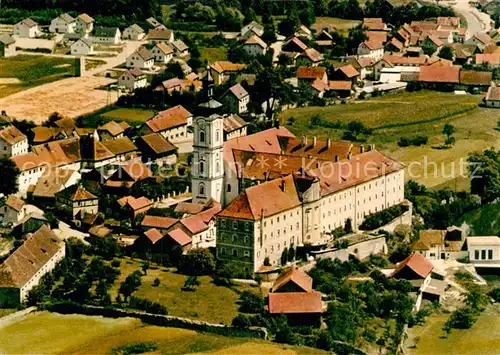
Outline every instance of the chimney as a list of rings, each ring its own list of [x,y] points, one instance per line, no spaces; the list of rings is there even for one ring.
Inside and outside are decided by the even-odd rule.
[[[316,145],[316,142],[317,140],[315,135],[313,138],[313,147],[317,146]]]
[[[284,179],[282,179],[280,183],[280,188],[282,192],[286,192],[286,188]]]
[[[364,145],[360,145],[360,153],[364,153],[365,149]]]
[[[326,141],[326,148],[329,149],[330,147],[331,141],[330,143],[330,138],[327,138]]]
[[[339,156],[337,155],[334,156],[334,161],[337,162],[339,161]]]
[[[352,156],[352,152],[350,150],[347,155],[347,159],[350,160],[351,160]]]
[[[94,135],[91,133],[80,137],[80,142],[79,140],[80,148],[80,155],[82,160],[85,161],[94,161],[95,159],[95,144]]]

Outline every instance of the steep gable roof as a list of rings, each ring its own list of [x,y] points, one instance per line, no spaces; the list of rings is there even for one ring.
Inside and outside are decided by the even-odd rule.
[[[400,272],[406,267],[410,268],[414,272],[420,277],[425,279],[431,272],[434,268],[433,264],[423,256],[420,254],[416,253],[411,255],[404,260],[399,263],[393,272],[391,276],[396,276]]]
[[[146,215],[141,223],[142,228],[143,227],[150,228],[167,229],[174,225],[179,220],[177,219],[168,217],[164,217],[156,216]]]
[[[323,309],[321,297],[321,293],[316,291],[310,292],[300,292],[278,293],[271,293],[269,296],[269,312],[273,314],[298,314],[321,313]]]
[[[170,152],[174,152],[178,149],[159,133],[151,133],[153,134],[146,135],[139,138],[141,140],[156,154],[161,154]]]
[[[0,139],[9,144],[9,145],[13,145],[21,142],[27,139],[25,135],[14,126],[12,125],[4,128],[0,130]]]
[[[82,201],[98,199],[98,197],[88,191],[81,185],[73,185],[69,187],[56,193],[55,195],[66,199],[70,201]]]
[[[268,48],[267,47],[267,44],[258,36],[257,35],[253,35],[243,44],[245,45],[249,45],[254,44],[258,45],[264,49]]]
[[[178,228],[168,231],[167,236],[169,237],[176,243],[181,246],[185,246],[192,243],[192,240],[190,236],[185,233],[182,229]]]
[[[152,228],[143,233],[151,242],[154,245],[164,237],[161,232],[159,232],[156,228]]]
[[[462,70],[460,73],[460,83],[462,84],[469,85],[473,85],[490,86],[493,79],[493,73],[491,72],[469,71]]]
[[[292,282],[300,288],[305,292],[310,292],[313,290],[312,285],[313,281],[311,277],[305,273],[302,269],[296,267],[292,267],[279,275],[279,276],[275,281],[272,288],[272,292],[275,292],[290,282]]]
[[[298,66],[296,73],[296,77],[300,79],[317,79],[317,78],[321,79],[326,73],[326,68],[322,67],[316,67],[300,66],[299,68]]]
[[[146,122],[146,125],[154,132],[159,132],[176,127],[187,124],[189,118],[193,115],[181,105],[176,106],[171,108],[163,111]]]
[[[419,81],[427,82],[450,83],[459,83],[460,68],[455,66],[424,66],[420,68]]]
[[[245,90],[241,84],[236,84],[229,88],[228,91],[222,96],[224,97],[229,93],[231,93],[237,100],[241,100],[250,94]]]

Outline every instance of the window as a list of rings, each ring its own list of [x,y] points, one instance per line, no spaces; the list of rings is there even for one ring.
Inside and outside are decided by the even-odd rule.
[[[250,229],[250,223],[245,223],[245,231],[249,231]]]
[[[491,250],[488,250],[488,260],[492,260],[493,258],[493,250],[489,249]]]
[[[231,192],[231,186],[229,183],[227,186],[227,192]]]
[[[236,248],[235,250],[233,247],[232,252],[232,256],[236,256],[234,257],[238,256],[238,252]]]
[[[220,139],[220,131],[218,128],[216,131],[216,141],[217,143]]]
[[[248,251],[244,251],[244,256],[246,257],[250,257],[250,252]]]
[[[238,226],[238,222],[237,221],[233,221],[233,229],[236,230],[237,230]]]
[[[200,161],[199,166],[199,170],[200,174],[204,174],[204,161]]]
[[[205,194],[205,188],[203,183],[200,183],[199,188],[199,194],[200,196],[204,196]]]
[[[481,260],[485,260],[486,258],[486,250],[482,249],[484,250],[481,250]]]
[[[204,131],[200,131],[199,136],[200,142],[204,143],[205,141],[205,133]]]
[[[226,249],[223,247],[220,249],[221,255],[225,255],[226,253]]]

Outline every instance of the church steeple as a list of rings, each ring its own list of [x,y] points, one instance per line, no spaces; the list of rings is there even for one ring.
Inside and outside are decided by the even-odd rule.
[[[208,65],[206,73],[202,80],[203,88],[202,86],[203,101],[198,107],[198,115],[205,117],[207,117],[213,114],[217,114],[220,110],[223,105],[221,103],[214,99],[214,90],[215,84],[213,78],[211,74],[210,68]]]

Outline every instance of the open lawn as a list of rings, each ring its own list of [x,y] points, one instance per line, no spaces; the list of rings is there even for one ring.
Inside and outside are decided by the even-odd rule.
[[[409,344],[413,344],[413,338],[418,337],[416,348],[407,348],[408,354],[420,354],[424,355],[433,354],[452,354],[456,355],[463,354],[497,354],[500,347],[500,308],[498,304],[490,307],[480,315],[477,322],[473,325],[471,329],[463,330],[453,329],[447,338],[442,337],[445,333],[442,329],[449,315],[433,315],[428,318],[423,326],[416,326],[409,329],[410,340]]]
[[[463,216],[455,225],[459,225],[463,222],[467,222],[471,227],[471,235],[482,236],[491,236],[500,235],[500,202],[495,204],[491,204],[485,205],[478,209],[470,212]]]
[[[193,353],[208,352],[218,354],[253,354],[257,353],[276,354],[324,354],[324,352],[315,349],[300,347],[285,346],[257,339],[223,337],[209,334],[203,334],[188,330],[173,328],[150,326],[132,318],[114,319],[76,315],[63,315],[55,313],[42,312],[28,315],[24,319],[0,329],[0,353],[13,354],[25,354],[29,353],[46,354],[111,354],[113,349],[127,345],[143,342],[153,342],[157,347],[155,354],[167,354],[171,355]]]
[[[318,33],[326,27],[331,27],[338,31],[343,32],[348,32],[349,29],[355,27],[361,23],[361,21],[345,19],[330,17],[317,17],[315,23],[310,27]]]
[[[154,116],[154,112],[151,110],[140,109],[126,108],[119,108],[114,110],[103,113],[101,116],[105,118],[110,119],[124,121],[131,123],[141,123],[146,121],[153,116]]]
[[[70,59],[42,56],[20,55],[15,57],[5,58],[0,58],[0,98],[7,96],[26,89],[51,82],[70,76],[74,76],[74,60]],[[18,82],[10,84],[3,84],[1,80],[6,78],[16,78]]]
[[[227,49],[224,47],[217,47],[213,48],[209,47],[201,47],[200,50],[201,56],[201,60],[206,60],[211,63],[215,62],[216,61],[220,61],[227,60]]]
[[[457,96],[453,94],[423,91],[416,93],[401,93],[350,104],[325,107],[304,107],[285,111],[280,115],[281,122],[295,134],[300,135],[307,131],[309,136],[328,137],[341,140],[343,130],[315,126],[311,128],[310,121],[311,117],[317,114],[324,120],[333,122],[340,121],[344,123],[356,120],[373,129],[373,133],[369,138],[367,143],[375,144],[378,149],[392,157],[401,161],[407,165],[407,179],[412,179],[431,187],[449,187],[461,190],[469,188],[468,178],[460,176],[460,161],[466,158],[470,152],[481,150],[494,146],[500,149],[500,133],[494,129],[500,116],[500,111],[478,107],[481,98],[477,96]],[[430,139],[426,146],[398,147],[397,142],[400,137],[410,137],[422,134]],[[436,149],[444,144],[444,137],[441,132],[445,123],[451,123],[455,128],[456,143],[448,149]],[[287,124],[289,117],[294,117],[295,121],[292,125]]]
[[[166,269],[161,267],[156,270],[152,269],[148,271],[147,275],[142,276],[142,284],[134,294],[134,296],[147,299],[158,302],[166,306],[170,315],[183,317],[215,323],[231,324],[232,319],[238,314],[238,307],[237,303],[239,296],[238,292],[249,290],[258,292],[257,287],[245,286],[238,286],[232,289],[226,287],[216,286],[208,276],[199,277],[201,284],[194,292],[184,291],[182,289],[187,276],[176,273],[174,269]],[[116,296],[119,285],[129,274],[136,270],[140,270],[141,262],[124,259],[120,268],[121,274],[115,285],[110,292],[112,299]],[[161,284],[157,287],[153,287],[152,285],[155,278],[160,278]]]

